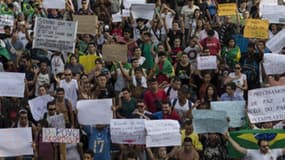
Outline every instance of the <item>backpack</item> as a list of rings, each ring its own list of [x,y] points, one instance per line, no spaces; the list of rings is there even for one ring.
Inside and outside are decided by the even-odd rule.
[[[176,104],[178,100],[179,99],[175,98],[172,103],[172,104],[173,109]],[[190,110],[192,107],[192,103],[188,98],[188,106]]]

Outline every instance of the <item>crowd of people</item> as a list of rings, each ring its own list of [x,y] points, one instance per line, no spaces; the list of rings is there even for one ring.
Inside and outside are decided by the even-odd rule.
[[[263,56],[272,52],[266,47],[265,43],[285,27],[281,24],[270,24],[268,39],[250,39],[243,36],[246,18],[262,19],[259,13],[260,0],[147,0],[146,3],[155,3],[153,14],[153,19],[149,20],[141,18],[123,17],[121,22],[112,22],[112,15],[122,11],[125,2],[118,0],[66,0],[66,9],[47,9],[42,7],[42,0],[0,0],[0,15],[14,15],[14,26],[4,26],[0,35],[0,65],[2,72],[14,72],[25,73],[25,93],[23,98],[11,97],[0,97],[0,107],[1,111],[0,128],[9,128],[32,127],[34,155],[27,156],[7,157],[3,159],[66,160],[107,160],[111,159],[126,160],[222,160],[229,159],[227,148],[227,143],[231,143],[239,152],[254,160],[273,160],[285,153],[284,149],[278,149],[270,150],[268,141],[264,140],[258,141],[259,150],[248,150],[242,147],[233,140],[228,133],[223,134],[219,133],[198,134],[193,130],[192,115],[192,110],[199,109],[211,109],[210,103],[214,101],[247,101],[247,94],[249,90],[259,88],[285,85],[284,75],[266,75],[262,66]],[[102,125],[84,126],[78,123],[76,105],[79,100],[112,98],[114,102],[112,108],[114,118],[123,119],[129,119],[136,118],[149,120],[160,119],[168,119],[177,120],[181,126],[181,146],[169,146],[154,148],[148,148],[142,145],[115,144],[111,142],[109,125]],[[69,21],[73,21],[73,15],[93,15],[98,17],[98,32],[93,34],[77,34],[74,51],[70,53],[33,47],[33,31],[36,17],[41,17]],[[49,117],[58,114],[64,114],[66,128],[75,128],[80,129],[80,143],[74,144],[43,143],[41,129],[49,127]],[[51,95],[55,99],[47,103],[48,112],[44,114],[44,118],[38,121],[33,118],[28,101],[36,97],[46,95]],[[102,48],[107,44],[127,44],[127,61],[111,61],[103,58]],[[230,130],[268,128],[283,128],[284,121],[277,121],[252,124],[247,119],[245,125],[239,128],[232,128]],[[217,56],[217,68],[213,70],[199,70],[197,59],[201,56]],[[218,16],[218,5],[224,3],[236,3],[237,7],[236,14],[231,16]],[[93,57],[94,62],[87,64],[81,61],[84,56]],[[285,47],[278,53],[285,54]]]

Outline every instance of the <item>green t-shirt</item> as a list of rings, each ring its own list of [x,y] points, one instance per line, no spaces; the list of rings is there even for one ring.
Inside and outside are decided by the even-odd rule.
[[[131,98],[131,100],[127,102],[128,101],[122,100],[122,105],[120,109],[119,108],[118,113],[122,116],[126,117],[127,118],[131,117],[132,113],[135,109],[136,108],[137,100],[135,98]]]
[[[142,67],[146,69],[152,69],[154,65],[154,58],[151,52],[152,43],[151,45],[151,43],[145,44],[145,43],[140,46],[142,51],[142,57],[143,55],[146,59],[143,64]]]

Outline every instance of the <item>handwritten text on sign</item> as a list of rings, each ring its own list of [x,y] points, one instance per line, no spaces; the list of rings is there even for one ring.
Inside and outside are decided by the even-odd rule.
[[[253,123],[257,123],[264,122],[281,120],[285,119],[285,86],[276,86],[278,87],[273,87],[265,88],[250,90],[248,93],[248,116],[252,124]]]
[[[197,57],[198,70],[205,70],[216,69],[217,67],[217,60],[216,56],[201,56]]]
[[[223,4],[219,4],[218,7],[218,15],[221,16],[226,16],[235,15],[237,10],[237,6],[236,3],[227,3]]]
[[[247,19],[244,31],[244,37],[248,38],[252,38],[267,39],[269,36],[268,30],[269,26],[269,24],[268,20],[251,19]]]
[[[79,143],[80,140],[79,129],[72,129],[54,128],[44,128],[42,129],[43,133],[43,142],[47,142],[62,143]]]
[[[20,73],[4,72],[0,72],[0,96],[15,97],[24,97],[24,96],[25,82],[24,84],[25,75],[24,73]]]
[[[71,52],[73,53],[75,46],[75,42],[77,27],[77,22],[66,21],[50,19],[38,17],[36,19],[34,31],[35,35],[34,34],[33,48],[40,48],[53,50]]]
[[[145,131],[144,127],[145,128],[144,120],[142,119],[112,119],[110,123],[111,135],[112,141],[113,143],[124,144],[145,144],[145,138],[146,136]]]

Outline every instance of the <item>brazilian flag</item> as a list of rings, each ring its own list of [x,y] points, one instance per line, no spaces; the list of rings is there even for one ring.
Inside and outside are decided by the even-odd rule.
[[[241,146],[248,149],[258,149],[257,141],[260,139],[264,139],[268,141],[271,149],[278,148],[284,148],[285,146],[285,130],[277,129],[263,129],[261,130],[243,130],[230,132],[231,137]],[[241,158],[245,156],[243,155],[238,152],[229,144],[228,145],[229,157],[234,158]]]

